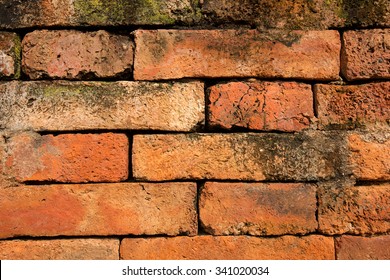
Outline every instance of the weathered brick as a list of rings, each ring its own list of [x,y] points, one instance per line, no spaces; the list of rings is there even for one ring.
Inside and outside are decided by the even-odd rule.
[[[327,234],[341,234],[345,233],[356,234],[364,234],[387,233],[390,229],[390,184],[386,184],[375,186],[341,187],[340,186],[319,188],[319,208],[318,212],[319,226],[320,231]]]
[[[204,77],[208,78],[223,77],[250,77],[273,78],[291,78],[325,80],[334,80],[339,78],[339,65],[340,39],[337,31],[293,31],[289,32],[272,30],[274,31],[261,32],[257,30],[136,30],[135,33],[136,51],[134,65],[134,79],[139,80],[174,79],[186,77]]]
[[[390,180],[390,132],[382,132],[361,134],[353,133],[348,136],[348,146],[351,152],[349,159],[352,166],[354,176],[359,180]]]
[[[70,79],[93,78],[103,78],[119,76],[129,76],[133,65],[133,43],[129,36],[115,35],[109,33],[105,31],[89,32],[84,32],[72,30],[51,31],[47,30],[38,30],[27,34],[22,41],[22,55],[23,53],[22,66],[23,72],[28,75],[31,79],[38,79],[47,77],[54,78]]]
[[[126,235],[130,234],[139,235],[146,235],[164,234],[168,235],[187,234],[193,235],[197,233],[197,216],[195,207],[196,193],[197,189],[195,183],[168,183],[164,184],[130,183],[113,184],[54,185],[42,186],[25,186],[12,188],[0,189],[0,238],[19,236],[73,236]]]
[[[313,98],[310,84],[306,84],[291,82],[267,82],[254,81],[250,82],[231,82],[224,84],[218,84],[208,89],[208,125],[228,129],[236,127],[242,127],[250,129],[261,130],[298,131],[309,127],[310,121],[314,116],[313,107]]]
[[[341,67],[342,73],[347,80],[376,79],[390,78],[390,29],[381,29],[371,30],[347,31],[343,34],[343,46],[341,54]]]
[[[0,241],[0,259],[19,260],[98,260],[118,260],[119,258],[118,252],[119,244],[119,239],[91,239],[79,239],[29,240],[18,240]]]
[[[336,247],[336,255],[337,259],[348,260],[381,260],[390,259],[390,236],[365,237],[357,236],[344,236],[339,237],[335,239]]]
[[[327,85],[321,84],[315,85],[314,90],[316,97],[316,106],[318,114],[319,123],[322,128],[353,128],[375,124],[383,124],[387,126],[387,123],[390,122],[390,82],[382,82],[380,83],[372,83],[361,85]]]
[[[199,203],[200,220],[204,229],[209,233],[215,235],[245,234],[254,235],[272,235],[295,234],[305,234],[313,232],[317,229],[316,213],[316,189],[313,185],[297,184],[290,183],[286,184],[232,183],[225,183],[207,182],[201,192]]]
[[[20,39],[18,35],[14,33],[4,32],[0,32],[0,78],[19,78],[20,74],[20,60],[21,44]]]
[[[313,180],[330,178],[339,174],[340,163],[345,159],[345,147],[344,140],[340,132],[325,133],[321,132],[309,132],[297,134],[257,134],[253,133],[243,134],[193,134],[135,135],[133,141],[132,159],[133,163],[133,174],[135,178],[155,181],[179,179],[230,179],[253,180]]]
[[[0,116],[0,128],[7,128],[13,130],[58,131],[105,129],[143,130],[147,129],[179,131],[189,131],[204,123],[204,87],[202,82],[169,83],[129,82],[125,81],[119,82],[77,82],[57,81],[21,82],[13,81],[0,83]]]
[[[46,135],[42,136],[37,133],[25,133],[15,134],[9,141],[8,145],[8,155],[6,160],[6,164],[10,174],[12,174],[19,182],[35,181],[76,182],[114,182],[128,179],[128,155],[129,147],[128,138],[123,134],[104,133],[102,134],[64,134],[56,136],[50,135]]]
[[[208,236],[184,237],[162,238],[142,238],[124,239],[121,243],[120,254],[122,259],[160,259],[164,260],[175,259],[191,259],[195,260],[204,259],[210,260],[215,259],[229,260],[246,259],[277,259],[281,260],[296,259],[334,259],[334,243],[333,238],[321,236],[312,235],[304,237],[285,236],[276,238],[261,238],[245,236],[224,236],[220,237]]]

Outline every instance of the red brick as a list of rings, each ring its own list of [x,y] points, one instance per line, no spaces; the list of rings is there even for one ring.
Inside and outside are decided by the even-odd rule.
[[[53,240],[20,240],[0,241],[0,259],[5,260],[9,259],[10,260],[118,260],[119,258],[118,252],[119,244],[119,239],[55,239]]]
[[[209,88],[208,93],[208,121],[209,125],[229,129],[233,127],[242,127],[250,129],[261,130],[299,131],[309,127],[310,121],[314,116],[313,107],[313,97],[310,85],[292,82],[266,82],[255,81],[251,82],[231,82],[224,84],[218,84]]]
[[[59,31],[37,30],[26,35],[23,40],[22,45],[23,52],[22,67],[23,71],[32,79],[38,79],[47,77],[54,78],[68,79],[95,78],[103,78],[119,76],[125,76],[129,77],[133,64],[133,43],[129,36],[114,35],[105,31],[87,32],[63,30]]]
[[[319,209],[318,213],[319,227],[320,231],[327,234],[342,234],[346,233],[353,234],[366,234],[387,233],[390,229],[390,184],[374,186],[342,187],[339,186],[327,188],[319,188]]]
[[[386,132],[380,133],[374,133],[361,134],[353,133],[348,136],[348,145],[351,152],[349,159],[353,169],[353,173],[358,180],[390,180],[390,133]]]
[[[334,80],[339,78],[339,63],[340,39],[337,31],[296,31],[287,33],[280,31],[270,31],[266,33],[254,30],[135,30],[136,52],[134,66],[134,76],[136,80],[174,79],[186,77],[204,77],[208,78],[223,77],[250,77],[273,78],[289,78],[327,80]]]
[[[304,237],[285,236],[274,238],[261,238],[245,236],[237,236],[233,237],[229,236],[218,237],[210,236],[183,237],[165,238],[141,238],[125,239],[121,242],[120,255],[122,259],[130,259],[151,260],[155,259],[166,260],[174,259],[179,260],[184,260],[188,259],[197,260],[229,260],[250,259],[254,260],[265,259],[285,260],[302,259],[334,259],[334,243],[333,238],[321,236],[312,235]]]
[[[314,89],[316,96],[316,102],[319,122],[321,127],[340,128],[353,128],[361,126],[366,126],[374,124],[383,124],[386,126],[390,119],[390,82],[384,82],[380,83],[373,83],[361,85],[316,85]]]
[[[272,235],[295,234],[306,234],[315,231],[317,227],[316,214],[316,189],[313,185],[297,184],[277,184],[241,183],[217,183],[207,182],[201,192],[199,203],[200,219],[202,225],[207,232],[213,235],[247,234],[252,235]]]
[[[336,238],[335,242],[336,244],[336,253],[337,259],[348,260],[390,260],[390,236],[386,236],[369,237],[353,236],[343,236]]]
[[[52,135],[46,135],[42,136],[35,133],[20,133],[12,137],[7,145],[9,149],[6,164],[10,171],[19,182],[33,181],[77,182],[112,182],[124,180],[128,178],[128,156],[129,144],[126,135],[122,134],[107,133],[97,134],[64,134],[56,136]]]
[[[168,235],[187,234],[193,235],[197,233],[197,216],[195,206],[197,188],[194,183],[168,183],[164,184],[130,183],[120,183],[118,184],[101,184],[28,186],[0,189],[0,238],[5,238],[19,236],[89,236],[126,235],[130,234],[137,235],[147,235],[164,234]]]
[[[341,56],[341,67],[342,73],[347,80],[376,79],[390,78],[390,29],[369,29],[371,30],[348,31],[344,32],[343,37],[343,46]]]
[[[49,82],[45,81],[23,82],[12,81],[0,84],[0,110],[0,126],[14,130],[54,131],[91,130],[97,129],[156,130],[187,131],[192,130],[204,123],[204,84],[198,81],[188,82],[159,83],[141,82],[79,82],[57,81]]]
[[[20,44],[21,44],[19,36],[15,33],[4,32],[0,32],[0,78],[19,78],[20,74]]]

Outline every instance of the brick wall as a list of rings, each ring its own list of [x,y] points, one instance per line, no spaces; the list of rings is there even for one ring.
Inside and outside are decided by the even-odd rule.
[[[161,0],[145,1],[40,0],[34,1],[0,0],[0,259],[390,259],[390,0],[369,1],[301,0],[286,1]]]

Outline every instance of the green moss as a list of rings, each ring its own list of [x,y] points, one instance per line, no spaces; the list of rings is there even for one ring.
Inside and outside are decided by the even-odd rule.
[[[17,79],[20,77],[21,71],[21,40],[19,36],[17,35],[16,34],[13,40],[14,45],[12,51],[14,55],[15,67],[14,66],[15,71],[14,78]]]

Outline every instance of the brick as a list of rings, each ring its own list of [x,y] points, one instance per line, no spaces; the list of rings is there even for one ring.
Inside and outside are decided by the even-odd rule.
[[[341,172],[341,163],[345,158],[345,145],[341,132],[334,133],[310,132],[298,134],[259,134],[251,133],[243,134],[239,133],[225,134],[173,134],[135,135],[133,139],[132,161],[133,175],[136,179],[158,181],[180,179],[224,179],[253,180],[257,181],[264,180],[314,180],[334,177]]]
[[[20,56],[21,44],[19,36],[15,33],[4,32],[0,32],[0,78],[19,78],[20,74]]]
[[[6,160],[6,164],[9,171],[19,182],[38,181],[69,182],[113,182],[126,180],[128,176],[128,156],[129,144],[126,135],[122,134],[107,133],[97,134],[64,134],[56,136],[52,135],[42,135],[27,132],[14,135],[7,144],[8,148],[8,155]]]
[[[120,183],[116,184],[51,185],[43,186],[25,186],[14,188],[0,189],[0,238],[5,238],[19,236],[84,236],[131,235],[153,235],[162,234],[169,235],[188,234],[193,235],[197,233],[197,216],[195,206],[197,191],[195,183],[168,183],[164,184],[130,183]]]
[[[351,133],[348,138],[348,146],[351,152],[349,159],[353,169],[354,176],[359,180],[390,180],[390,133],[386,132],[378,133],[367,133],[365,134]]]
[[[193,0],[157,0],[151,1],[135,0],[131,1],[113,0],[108,1],[100,0],[40,0],[36,1],[0,0],[0,28],[8,28],[6,29],[57,26],[113,26],[136,25],[159,25],[181,23],[190,24],[198,20],[200,15],[197,9],[197,1]]]
[[[179,260],[184,260],[188,259],[197,260],[201,259],[206,260],[241,260],[250,259],[254,260],[265,259],[285,260],[294,259],[334,259],[334,243],[333,238],[321,236],[312,235],[304,237],[285,236],[274,238],[261,238],[245,236],[224,236],[220,237],[208,236],[162,238],[137,238],[129,239],[125,238],[121,243],[120,254],[122,259],[149,260],[155,259],[166,260],[174,259]]]
[[[269,184],[249,183],[225,183],[207,182],[201,192],[199,203],[200,220],[205,231],[213,235],[238,235],[242,234],[259,235],[305,234],[313,232],[317,229],[316,213],[316,188],[312,185],[288,183],[284,184],[280,183]]]
[[[336,246],[336,253],[337,259],[348,260],[390,260],[390,236],[363,237],[359,236],[344,236],[346,235],[336,238],[335,242]]]
[[[105,31],[89,32],[84,32],[72,30],[51,31],[47,30],[38,30],[27,34],[22,41],[22,54],[23,52],[22,66],[23,72],[28,75],[31,79],[39,79],[48,77],[52,78],[69,79],[101,78],[118,77],[129,77],[133,64],[133,43],[129,36],[114,35]]]
[[[0,258],[3,260],[80,260],[118,260],[119,258],[118,252],[119,244],[119,239],[92,239],[74,239],[30,240],[18,240],[0,241]]]
[[[254,81],[250,82],[231,82],[223,84],[218,84],[208,89],[208,124],[212,127],[220,127],[225,129],[229,129],[237,127],[258,130],[276,130],[289,132],[302,130],[309,127],[310,121],[314,117],[313,106],[313,98],[310,84],[306,84],[291,82],[269,82]]]
[[[325,85],[323,84],[315,85],[314,90],[316,97],[316,105],[320,127],[325,128],[341,129],[346,128],[353,128],[378,124],[382,124],[386,126],[390,119],[390,82],[382,82],[380,83],[372,83],[360,85]]]
[[[325,80],[334,80],[339,78],[339,63],[340,41],[338,32],[330,30],[326,31],[293,31],[289,32],[281,31],[273,31],[261,32],[257,30],[138,30],[134,32],[136,46],[134,66],[134,79],[140,80],[175,79],[187,77],[200,77],[205,78],[230,77],[291,78]]]
[[[375,186],[341,187],[340,186],[323,188],[319,188],[319,208],[318,212],[319,228],[322,233],[329,234],[368,234],[387,233],[390,229],[390,184],[384,184]]]
[[[0,128],[7,128],[13,130],[54,131],[94,130],[106,129],[145,130],[190,131],[204,124],[204,88],[203,83],[194,81],[183,83],[176,82],[170,83],[132,82],[123,81],[119,82],[76,82],[58,81],[48,82],[44,81],[26,82],[0,82],[0,115],[4,116],[0,120]]]
[[[371,30],[347,31],[343,34],[343,46],[341,54],[341,72],[348,81],[367,79],[390,79],[390,29],[369,29]]]

